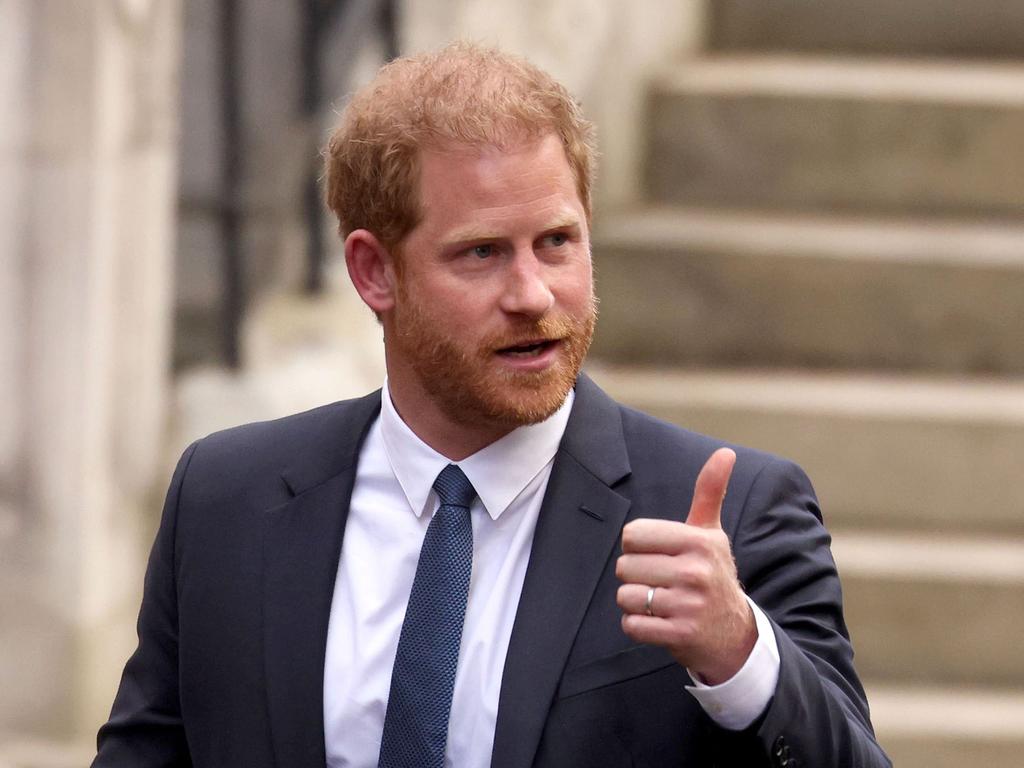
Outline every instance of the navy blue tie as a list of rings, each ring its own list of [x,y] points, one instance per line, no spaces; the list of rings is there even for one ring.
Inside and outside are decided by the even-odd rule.
[[[469,508],[477,493],[459,467],[449,464],[439,475],[433,486],[440,500],[440,506],[429,524],[420,555],[395,659],[379,757],[379,768],[443,768],[451,703],[472,568],[473,538]]]

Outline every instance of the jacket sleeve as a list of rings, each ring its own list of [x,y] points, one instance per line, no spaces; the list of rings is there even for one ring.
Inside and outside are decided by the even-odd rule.
[[[814,491],[805,474],[794,464],[776,459],[769,462],[752,481],[732,538],[740,580],[748,594],[771,619],[780,652],[779,680],[774,695],[762,716],[743,735],[720,733],[721,753],[727,756],[723,764],[767,764],[778,768],[855,766],[869,768],[892,766],[875,739],[863,688],[853,665],[853,652],[843,614],[840,582]]]
[[[126,664],[108,721],[100,728],[97,739],[98,753],[92,768],[122,767],[147,768],[191,766],[180,706],[178,683],[178,618],[174,560],[175,556],[175,536],[181,487],[196,447],[194,443],[183,454],[174,473],[166,499],[158,532],[149,558],[141,607],[137,625],[138,646]]]

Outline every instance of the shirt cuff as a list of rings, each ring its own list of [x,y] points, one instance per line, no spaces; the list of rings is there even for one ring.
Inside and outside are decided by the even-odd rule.
[[[685,687],[697,700],[708,715],[721,727],[731,730],[742,730],[748,727],[765,711],[775,691],[779,679],[780,659],[777,641],[770,622],[765,614],[748,596],[748,602],[754,614],[758,635],[755,645],[743,666],[733,677],[721,684],[710,686],[701,683],[693,672],[688,671],[695,685]]]

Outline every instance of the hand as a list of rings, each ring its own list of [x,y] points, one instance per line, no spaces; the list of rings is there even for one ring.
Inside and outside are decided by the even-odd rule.
[[[622,555],[617,561],[616,574],[623,583],[617,591],[617,603],[623,611],[622,628],[632,640],[666,647],[679,663],[711,685],[730,679],[743,665],[757,641],[757,630],[753,614],[738,581],[730,544],[721,526],[721,508],[736,457],[734,451],[722,447],[707,460],[696,481],[692,504],[685,522],[650,519],[633,520],[622,529]],[[653,615],[646,614],[648,588],[656,587],[651,605]]]

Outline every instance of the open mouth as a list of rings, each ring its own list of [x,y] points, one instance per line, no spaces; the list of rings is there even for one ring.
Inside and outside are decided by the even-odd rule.
[[[498,350],[499,355],[515,358],[525,358],[538,357],[558,343],[557,340],[540,340],[538,341],[531,341],[503,348]]]

